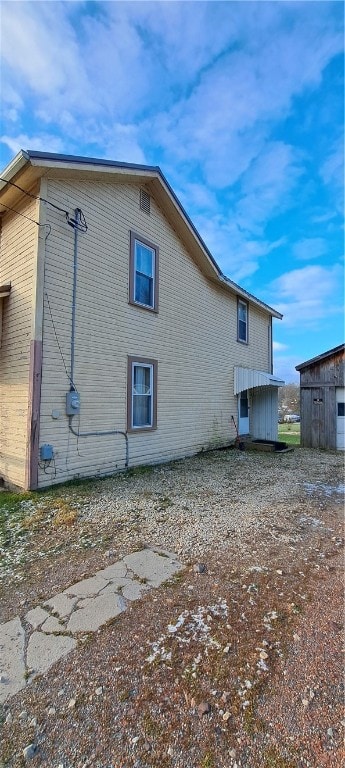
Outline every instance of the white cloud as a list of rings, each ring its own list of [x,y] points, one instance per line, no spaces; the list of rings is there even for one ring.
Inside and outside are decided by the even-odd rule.
[[[224,274],[236,282],[240,282],[252,276],[259,267],[260,259],[284,244],[285,237],[273,242],[260,238],[254,238],[248,233],[243,232],[239,226],[235,217],[223,217],[219,213],[209,216],[201,215],[193,217],[198,230]]]
[[[115,158],[121,161],[128,162],[145,164],[146,160],[145,155],[140,145],[138,138],[138,130],[135,125],[116,123],[109,129],[103,128],[102,138],[105,149],[103,156],[113,160]]]
[[[146,53],[151,50],[153,60],[157,62],[162,70],[169,74],[169,81],[178,86],[183,91],[188,90],[190,81],[199,76],[199,72],[205,68],[226,49],[228,45],[236,40],[238,33],[237,25],[234,16],[227,7],[220,3],[192,2],[138,2],[137,4],[129,3],[109,3],[109,16],[117,24],[120,16],[125,16],[128,23],[135,28],[146,42]]]
[[[172,109],[159,115],[153,126],[156,138],[166,150],[183,162],[202,162],[206,181],[211,187],[226,188],[237,181],[263,149],[273,121],[286,117],[291,107],[292,99],[306,89],[320,82],[324,66],[342,46],[341,34],[333,30],[322,12],[308,17],[308,26],[305,25],[305,13],[301,12],[298,4],[285,4],[281,3],[273,12],[263,6],[249,5],[261,32],[252,28],[253,17],[246,4],[230,4],[239,28],[236,46],[231,48],[203,72],[188,96],[176,103]],[[247,23],[246,32],[242,31],[244,18]]]
[[[0,142],[8,147],[16,155],[20,149],[28,150],[29,149],[39,151],[47,151],[47,147],[49,147],[49,151],[57,153],[65,151],[65,146],[63,140],[59,137],[47,133],[43,133],[38,136],[29,136],[25,134],[19,134],[15,136],[10,136],[4,135],[0,137]]]
[[[300,358],[295,355],[274,355],[274,372],[277,377],[282,380],[287,384],[292,383],[299,383],[300,378],[299,373],[295,370],[295,366],[302,362]]]
[[[20,113],[23,108],[24,104],[23,100],[20,95],[10,84],[6,82],[2,82],[2,91],[1,95],[2,101],[2,109],[3,117],[10,121],[14,123],[18,120]]]
[[[243,178],[241,188],[244,193],[236,206],[236,216],[240,226],[260,232],[261,224],[266,222],[272,215],[285,209],[291,204],[291,194],[294,188],[303,172],[300,161],[300,154],[292,147],[282,142],[268,142],[260,154],[253,162]]]
[[[343,136],[341,140],[332,147],[332,150],[322,165],[320,171],[321,176],[325,184],[332,185],[336,190],[339,189],[341,193],[341,201],[343,202],[344,169],[344,151]]]
[[[77,38],[68,20],[63,3],[2,3],[2,56],[7,65],[15,74],[17,81],[20,77],[23,84],[50,100],[63,92],[68,96],[68,92],[79,93],[80,102],[86,99],[85,90],[86,83],[83,64],[78,47]]]
[[[210,187],[222,189],[236,182],[263,149],[270,132],[270,121],[280,119],[288,113],[293,98],[320,81],[323,69],[342,45],[342,38],[325,3],[319,4],[317,13],[312,14],[306,4],[286,3],[63,3],[2,3],[3,51],[7,79],[12,87],[35,98],[34,109],[44,112],[50,122],[62,125],[63,115],[70,112],[76,121],[95,119],[102,125],[136,125],[138,129],[137,141],[145,155],[152,142],[160,142],[168,163],[184,162],[202,165],[205,180]],[[99,144],[102,140],[102,129],[99,133]]]
[[[337,217],[336,211],[332,210],[331,211],[329,210],[330,211],[326,211],[323,213],[318,213],[311,218],[312,223],[327,223],[333,220]]]
[[[288,348],[286,344],[277,341],[273,341],[273,350],[276,352],[280,352],[287,349]]]
[[[317,259],[327,253],[328,247],[327,241],[323,238],[304,238],[298,242],[293,245],[292,252],[295,258],[297,259],[306,261],[307,260]]]
[[[2,143],[15,153],[19,147],[96,155],[132,162],[159,162],[224,272],[236,281],[247,280],[257,271],[261,260],[285,241],[277,234],[271,243],[264,228],[270,219],[293,204],[296,185],[301,181],[308,158],[290,144],[276,137],[284,135],[283,122],[291,116],[296,100],[320,84],[326,66],[343,46],[341,30],[337,28],[337,10],[332,3],[306,3],[101,2],[97,3],[61,2],[9,2],[2,5],[2,55],[8,90],[8,112]],[[334,145],[320,170],[324,183],[332,185],[339,165],[339,149]],[[307,238],[295,244],[297,258],[307,259]],[[316,249],[321,257],[321,238],[309,238],[309,247]],[[34,122],[24,122],[24,109]],[[17,131],[9,123],[18,120]],[[290,307],[291,296],[285,300]]]
[[[193,182],[187,182],[182,187],[176,186],[175,188],[179,199],[186,210],[193,208],[201,211],[207,209],[209,213],[211,210],[215,212],[219,209],[219,204],[215,195],[206,185]]]
[[[285,273],[272,282],[269,287],[269,291],[272,303],[284,316],[283,323],[288,326],[307,327],[316,327],[323,318],[337,315],[343,312],[343,298],[339,294],[339,289],[343,285],[344,275],[341,264],[336,264],[329,268],[318,265],[311,265]]]
[[[77,126],[70,131],[66,131],[64,139],[46,132],[33,136],[25,134],[19,134],[15,136],[4,135],[0,137],[0,142],[5,145],[15,154],[21,149],[28,150],[47,151],[47,146],[50,152],[73,154],[78,154],[78,139],[93,145],[95,153],[99,153],[102,157],[111,159],[115,158],[125,162],[146,163],[146,158],[138,142],[136,126],[118,124],[114,124],[111,128],[103,127],[102,132],[102,151],[97,143],[97,126],[90,123],[86,126]]]

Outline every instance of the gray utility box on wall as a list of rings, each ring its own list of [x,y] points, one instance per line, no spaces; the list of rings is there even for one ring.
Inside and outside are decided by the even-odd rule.
[[[69,417],[80,413],[80,394],[74,390],[66,393],[66,413]]]

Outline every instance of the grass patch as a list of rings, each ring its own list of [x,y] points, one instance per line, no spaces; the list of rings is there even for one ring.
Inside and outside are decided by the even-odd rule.
[[[288,758],[286,758],[280,754],[278,750],[274,745],[265,750],[263,757],[264,761],[263,766],[266,768],[297,768],[297,764],[294,760],[292,761]]]
[[[13,493],[4,491],[0,493],[0,546],[6,547],[26,529],[25,520],[32,512],[34,508],[33,504],[34,494],[28,493]]]
[[[280,440],[285,442],[289,445],[300,445],[300,423],[290,424],[288,423],[278,424],[278,437]]]
[[[139,476],[147,474],[151,474],[154,470],[154,466],[152,465],[139,465],[141,466],[134,467],[129,469],[125,472],[124,477],[132,477]]]
[[[215,764],[214,759],[211,753],[209,752],[204,755],[204,756],[201,763],[201,768],[214,768]]]

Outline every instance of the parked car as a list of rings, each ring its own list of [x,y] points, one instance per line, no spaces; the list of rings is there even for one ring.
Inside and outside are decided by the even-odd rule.
[[[296,423],[300,422],[300,416],[296,414],[287,414],[286,416],[285,414],[284,421],[287,423]]]

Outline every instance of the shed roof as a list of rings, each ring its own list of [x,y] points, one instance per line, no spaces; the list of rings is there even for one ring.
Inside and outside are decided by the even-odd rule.
[[[159,167],[146,165],[120,162],[111,160],[28,150],[21,150],[2,172],[0,179],[0,215],[2,202],[6,211],[6,201],[11,203],[15,189],[13,185],[14,181],[20,186],[28,189],[41,177],[48,173],[56,178],[70,178],[81,175],[85,178],[94,178],[106,180],[124,178],[128,181],[136,181],[146,185],[149,191],[158,198],[161,207],[168,220],[175,228],[206,276],[224,290],[243,298],[273,317],[281,319],[282,314],[235,283],[221,272],[220,268],[188,215]]]
[[[302,363],[300,365],[296,366],[296,370],[299,371],[305,368],[318,363],[321,361],[338,354],[342,351],[345,351],[345,345],[344,343],[338,346]]]

